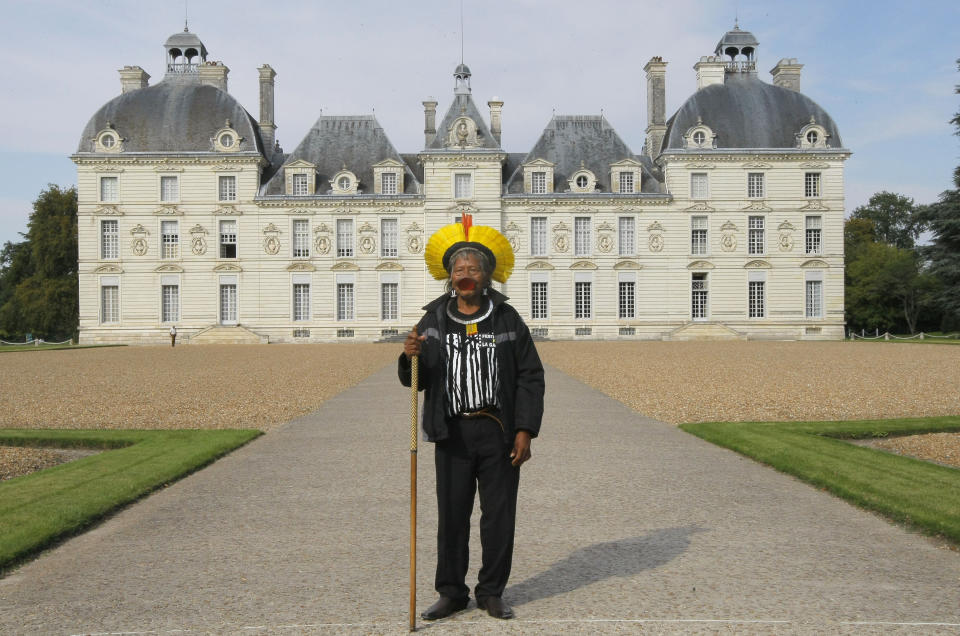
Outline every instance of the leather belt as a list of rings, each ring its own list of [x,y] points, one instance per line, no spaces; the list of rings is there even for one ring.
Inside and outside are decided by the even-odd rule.
[[[471,419],[476,418],[487,417],[497,422],[503,431],[506,432],[502,420],[497,415],[495,410],[489,408],[485,408],[478,411],[462,413],[458,416],[465,419]]]

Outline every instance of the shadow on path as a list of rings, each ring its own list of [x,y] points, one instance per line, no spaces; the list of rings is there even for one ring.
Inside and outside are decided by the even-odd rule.
[[[567,593],[590,584],[613,577],[627,577],[664,565],[686,551],[693,535],[705,529],[695,526],[657,530],[643,537],[635,537],[594,544],[577,550],[564,559],[555,563],[547,570],[507,588],[504,595],[512,604],[517,606],[544,598]]]

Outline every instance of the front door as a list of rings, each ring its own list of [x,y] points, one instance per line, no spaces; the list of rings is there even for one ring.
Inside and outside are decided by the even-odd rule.
[[[236,284],[220,284],[220,325],[232,326],[237,324],[237,288]]]

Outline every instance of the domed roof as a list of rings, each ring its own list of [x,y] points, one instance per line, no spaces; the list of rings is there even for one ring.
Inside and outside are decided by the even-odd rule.
[[[195,34],[185,30],[185,31],[176,33],[170,36],[163,45],[167,47],[173,46],[184,47],[190,46],[203,47],[203,44],[198,36]]]
[[[722,52],[730,45],[738,47],[751,46],[755,47],[759,44],[757,39],[751,32],[742,30],[737,26],[732,30],[727,32],[720,40],[717,45],[717,51]]]
[[[662,149],[684,149],[684,134],[698,123],[698,118],[715,133],[717,148],[796,148],[795,135],[814,118],[816,123],[824,128],[829,136],[825,144],[833,149],[842,147],[840,135],[832,118],[815,102],[801,93],[763,82],[752,73],[728,74],[725,83],[711,85],[699,90],[688,99],[668,122]]]
[[[214,86],[175,80],[165,80],[155,85],[121,94],[108,102],[95,113],[85,126],[77,152],[90,152],[94,149],[92,139],[110,123],[124,140],[124,152],[213,152],[211,140],[227,121],[242,139],[239,146],[239,151],[255,151],[264,154],[257,123],[232,96]]]
[[[471,73],[469,67],[462,63],[456,67],[455,71],[455,75],[470,75]]]

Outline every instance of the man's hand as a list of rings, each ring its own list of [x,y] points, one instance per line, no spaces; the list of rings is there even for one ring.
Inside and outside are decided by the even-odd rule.
[[[419,336],[415,326],[412,331],[407,336],[404,345],[404,352],[408,359],[410,359],[416,355],[420,355],[421,351],[421,344],[426,338],[426,336]]]
[[[518,467],[530,459],[532,456],[530,449],[531,443],[531,437],[529,432],[524,430],[518,430],[515,436],[514,446],[510,455],[512,465]]]

